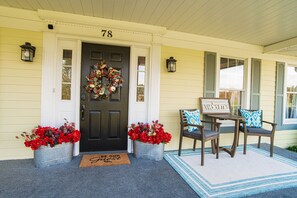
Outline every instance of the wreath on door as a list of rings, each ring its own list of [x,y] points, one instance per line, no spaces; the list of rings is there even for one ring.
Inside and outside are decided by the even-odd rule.
[[[100,62],[92,66],[91,65],[91,70],[90,74],[86,77],[87,81],[87,85],[85,85],[85,88],[87,92],[91,94],[94,99],[100,99],[98,100],[106,99],[112,94],[116,93],[119,87],[121,87],[124,81],[120,71],[117,70],[111,67],[108,67],[104,60]]]

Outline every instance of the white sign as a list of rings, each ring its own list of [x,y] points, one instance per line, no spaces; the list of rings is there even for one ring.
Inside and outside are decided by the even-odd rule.
[[[227,99],[221,98],[223,99],[217,98],[200,98],[200,105],[201,113],[204,114],[227,114],[231,113],[229,99]]]

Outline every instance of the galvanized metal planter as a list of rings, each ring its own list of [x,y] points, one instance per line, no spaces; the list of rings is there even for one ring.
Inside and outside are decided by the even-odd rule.
[[[73,156],[73,143],[61,143],[63,144],[56,145],[56,146],[52,148],[49,146],[42,146],[37,150],[34,151],[34,162],[36,167],[40,168],[49,166],[63,163],[67,163],[71,161]]]
[[[138,141],[133,141],[133,146],[134,156],[137,158],[148,159],[152,160],[159,161],[163,159],[164,148],[164,144],[162,143],[158,144],[151,144],[145,143]]]

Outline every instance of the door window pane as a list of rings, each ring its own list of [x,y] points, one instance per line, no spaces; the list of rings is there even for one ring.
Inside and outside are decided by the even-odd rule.
[[[63,65],[72,65],[72,50],[63,50]]]
[[[62,84],[62,100],[70,100],[71,98],[71,84]]]
[[[64,49],[63,52],[62,64],[61,89],[61,99],[64,100],[71,100],[71,88],[72,70],[72,50],[68,50]]]
[[[62,71],[62,82],[69,82],[70,84],[71,80],[71,76],[72,68],[71,67],[67,67],[63,66]]]
[[[137,86],[144,86],[145,80],[145,72],[138,72],[138,75]]]
[[[145,70],[146,70],[145,62],[145,58],[144,56],[140,56],[138,57],[137,74],[137,92],[136,101],[139,102],[144,102],[145,94],[145,82],[146,74]]]

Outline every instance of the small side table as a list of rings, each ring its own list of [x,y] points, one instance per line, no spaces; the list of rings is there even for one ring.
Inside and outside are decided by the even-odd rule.
[[[244,118],[240,116],[228,114],[207,114],[207,116],[211,118],[213,122],[216,122],[217,119],[222,120],[230,120],[235,121],[234,134],[234,136],[233,143],[231,148],[228,148],[220,147],[220,150],[222,150],[230,154],[232,158],[235,156],[236,151],[238,142],[239,130],[240,120],[241,122]],[[212,128],[213,130],[215,126],[213,124]],[[214,143],[212,143],[212,146],[214,146]]]

